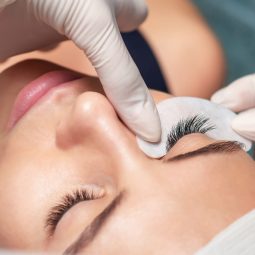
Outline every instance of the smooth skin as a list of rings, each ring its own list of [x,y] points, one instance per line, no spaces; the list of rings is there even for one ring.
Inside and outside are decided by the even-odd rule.
[[[1,134],[0,145],[0,243],[2,248],[62,252],[76,239],[87,225],[110,204],[113,199],[121,192],[125,194],[123,200],[107,220],[92,243],[82,250],[82,254],[118,254],[129,255],[152,254],[163,255],[170,254],[181,255],[192,254],[207,243],[218,233],[240,217],[255,207],[255,163],[242,149],[231,153],[222,153],[210,154],[174,162],[162,162],[166,159],[201,147],[215,141],[202,134],[194,134],[183,137],[169,152],[164,159],[150,159],[139,150],[134,136],[118,118],[112,106],[103,94],[99,79],[86,76],[55,89],[44,97],[8,132],[4,129],[13,103],[17,94],[28,82],[49,71],[62,68],[46,62],[30,60],[11,67],[0,75],[0,100],[4,106],[0,108],[0,130]],[[61,201],[62,196],[82,187],[92,189],[99,196],[95,200],[78,203],[66,212],[60,221],[54,234],[50,237],[45,226],[45,219],[50,209]],[[153,98],[157,101],[170,97],[170,95],[152,91]]]

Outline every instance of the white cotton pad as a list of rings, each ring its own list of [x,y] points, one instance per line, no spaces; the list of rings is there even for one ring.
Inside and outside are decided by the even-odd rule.
[[[174,127],[182,120],[193,117],[197,115],[202,116],[209,118],[209,122],[214,126],[214,129],[207,132],[206,133],[207,136],[217,140],[237,141],[245,145],[245,150],[248,151],[252,148],[252,142],[244,138],[236,133],[231,127],[232,120],[235,118],[236,114],[228,109],[219,105],[213,103],[207,100],[198,98],[190,97],[174,97],[163,101],[156,105],[160,116],[162,130],[161,141],[158,143],[153,143],[147,142],[138,137],[137,138],[137,142],[140,149],[148,156],[154,158],[159,158],[164,156],[167,152],[167,137],[170,131]]]

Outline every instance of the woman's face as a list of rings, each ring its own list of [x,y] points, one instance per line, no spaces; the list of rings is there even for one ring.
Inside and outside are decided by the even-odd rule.
[[[99,79],[88,77],[80,78],[53,89],[42,98],[8,131],[6,127],[13,103],[19,91],[27,84],[44,73],[61,68],[50,63],[33,60],[21,63],[10,68],[0,75],[0,100],[2,104],[0,111],[0,206],[0,245],[4,248],[75,253],[94,254],[158,254],[191,254],[204,245],[221,230],[254,207],[255,183],[254,163],[250,157],[235,145],[228,143],[221,143],[217,145],[218,152],[213,151],[211,144],[217,142],[202,134],[191,134],[180,139],[162,160],[150,159],[139,150],[134,136],[118,118],[112,106],[104,95]],[[206,146],[210,149],[203,153],[193,153],[180,157],[178,155],[197,150]],[[170,96],[152,91],[156,102]]]

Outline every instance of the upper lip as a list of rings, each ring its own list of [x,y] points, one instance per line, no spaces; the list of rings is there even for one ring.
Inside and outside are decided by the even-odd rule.
[[[26,112],[42,97],[52,88],[76,79],[81,78],[81,74],[78,74],[70,71],[62,70],[58,70],[56,71],[52,71],[45,74],[34,80],[25,86],[18,94],[14,103],[9,119],[7,123],[7,128],[8,130],[14,127],[15,125]]]

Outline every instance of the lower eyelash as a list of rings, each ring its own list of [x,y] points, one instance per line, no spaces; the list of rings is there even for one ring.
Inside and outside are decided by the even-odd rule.
[[[204,134],[209,131],[215,129],[215,126],[209,123],[210,119],[209,118],[202,115],[195,115],[185,119],[181,119],[170,131],[167,137],[166,149],[167,153],[183,136],[188,135],[194,133],[200,133]]]

